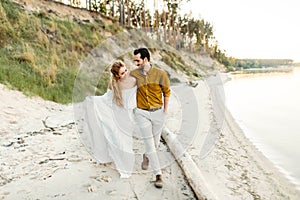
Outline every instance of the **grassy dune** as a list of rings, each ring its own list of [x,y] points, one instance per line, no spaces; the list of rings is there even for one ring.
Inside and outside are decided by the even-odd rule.
[[[72,95],[74,83],[81,61],[98,45],[105,40],[107,36],[122,32],[122,28],[118,24],[106,20],[94,22],[82,22],[65,18],[61,18],[49,14],[48,11],[30,12],[24,9],[19,5],[14,3],[9,0],[1,0],[0,5],[0,82],[12,88],[21,91],[30,96],[37,95],[45,99],[61,103],[70,103],[72,100]],[[177,72],[180,71],[186,76],[192,79],[197,79],[201,77],[196,68],[202,65],[194,61],[187,63],[185,59],[192,60],[189,58],[183,58],[180,54],[169,51],[159,52],[161,57],[161,61],[171,69]],[[143,42],[145,46],[148,46],[144,36],[140,35],[133,37],[135,41],[130,41],[126,40],[125,44],[113,44],[119,46],[107,46],[106,54],[111,54],[116,47],[126,49],[137,41]],[[97,87],[97,94],[102,94],[106,91],[108,78],[108,72],[99,79]],[[177,82],[178,79],[171,77],[171,81]],[[74,15],[78,14],[78,10],[74,10]]]
[[[9,1],[5,0],[0,2],[0,82],[10,86],[10,87],[24,92],[29,95],[38,95],[45,99],[63,103],[67,103],[71,101],[73,84],[79,65],[79,60],[83,59],[91,49],[101,42],[103,39],[101,31],[106,24],[81,24],[68,20],[62,20],[50,17],[44,12],[28,14],[17,5]]]

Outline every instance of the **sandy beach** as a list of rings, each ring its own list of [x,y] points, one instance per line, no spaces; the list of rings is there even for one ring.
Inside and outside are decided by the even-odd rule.
[[[243,132],[237,124],[222,102],[224,98],[222,85],[224,77],[215,76],[208,79],[204,82],[200,82],[199,86],[193,90],[198,99],[198,105],[199,115],[198,119],[199,125],[197,133],[188,152],[198,167],[206,186],[213,196],[212,199],[300,199],[300,194],[290,182],[279,171],[245,136]]]
[[[164,187],[160,190],[155,188],[152,182],[154,178],[151,172],[138,172],[128,179],[120,179],[118,173],[112,164],[97,164],[81,142],[74,123],[72,105],[62,105],[40,99],[36,97],[30,98],[17,91],[10,90],[0,84],[1,103],[0,108],[1,115],[0,164],[0,199],[143,199],[197,199],[195,189],[188,184],[194,181],[201,186],[201,191],[210,193],[204,195],[211,199],[299,199],[300,195],[294,188],[279,172],[245,137],[228,112],[217,106],[218,98],[214,93],[216,85],[202,81],[194,88],[186,85],[178,86],[183,93],[192,91],[197,103],[198,112],[193,111],[192,106],[185,107],[191,99],[181,99],[180,104],[173,99],[170,103],[170,109],[166,126],[179,139],[184,126],[184,133],[191,133],[184,149],[185,155],[180,157],[190,157],[197,168],[198,175],[201,175],[201,180],[195,180],[198,176],[190,177],[175,161],[163,169],[164,179]],[[171,153],[166,145],[162,144],[160,150]],[[189,115],[188,112],[197,113],[196,121],[192,121],[194,115]],[[194,123],[198,125],[187,128],[186,123]],[[140,161],[138,156],[135,168],[140,167]],[[177,115],[183,108],[185,109],[182,115]]]
[[[20,92],[7,89],[4,85],[0,85],[1,107],[1,111],[0,168],[1,172],[0,179],[0,199],[9,199],[13,200],[26,199],[118,199],[194,199],[195,195],[189,186],[180,168],[175,162],[163,169],[164,177],[164,188],[160,190],[156,189],[153,184],[154,178],[152,172],[142,172],[133,174],[129,179],[120,179],[118,173],[114,168],[113,164],[97,164],[94,159],[87,151],[82,143],[77,132],[73,117],[73,105],[62,105],[40,99],[35,97],[31,98],[27,97]],[[167,151],[166,146],[161,144],[162,151]],[[141,160],[137,160],[136,168],[139,168]]]
[[[140,166],[143,143],[134,138],[134,152],[136,153],[135,172],[129,179],[120,179],[118,173],[113,164],[98,164],[82,143],[74,118],[74,110],[73,105],[63,105],[44,100],[38,97],[29,97],[18,91],[12,90],[0,83],[0,200],[71,200],[94,199],[123,200],[157,200],[165,199],[180,200],[200,199],[223,200],[300,200],[300,193],[268,159],[246,138],[244,134],[224,105],[222,85],[225,78],[209,70],[218,69],[217,63],[208,56],[197,56],[202,67],[209,71],[200,75],[212,75],[205,80],[188,84],[183,83],[172,87],[173,92],[170,101],[170,106],[166,124],[163,134],[164,141],[161,142],[159,151],[163,153],[160,161],[165,164],[163,170],[163,179],[164,185],[162,189],[155,188],[153,184],[154,177],[151,171],[141,171]],[[50,16],[56,16],[61,19],[72,20],[79,22],[90,21],[107,21],[108,25],[113,25],[112,21],[84,10],[76,9],[49,1],[13,0],[21,5],[27,12],[36,14],[45,12]],[[173,70],[170,75],[182,82],[189,82],[188,77],[183,78],[179,71]],[[115,48],[114,53],[124,48],[114,41],[115,45],[105,47]],[[103,29],[103,37],[109,37],[112,33]],[[110,60],[112,54],[105,53],[106,60]],[[197,67],[194,62],[188,60],[188,65]],[[162,60],[161,54],[156,54],[156,60]],[[167,70],[170,65],[164,64]],[[136,46],[136,42],[132,40],[132,44]],[[193,58],[189,55],[185,58]]]

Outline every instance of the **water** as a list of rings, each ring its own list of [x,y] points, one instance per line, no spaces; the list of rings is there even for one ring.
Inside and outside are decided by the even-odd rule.
[[[296,184],[298,189],[300,189],[300,150],[299,152],[300,141],[300,68],[295,68],[293,72],[289,73],[284,73],[257,75],[259,74],[243,76],[239,75],[234,75],[232,80],[226,83],[224,87],[226,98],[226,104],[228,108],[249,139],[257,146],[259,150],[279,168],[292,182]]]

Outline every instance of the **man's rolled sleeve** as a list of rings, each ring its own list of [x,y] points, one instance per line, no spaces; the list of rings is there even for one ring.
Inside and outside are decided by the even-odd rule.
[[[171,92],[170,89],[170,81],[166,72],[164,72],[162,76],[161,83],[162,92],[164,97],[170,97]]]

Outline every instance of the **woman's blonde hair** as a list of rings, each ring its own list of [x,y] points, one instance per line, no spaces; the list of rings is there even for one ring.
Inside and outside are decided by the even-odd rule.
[[[117,61],[113,63],[110,70],[112,74],[111,81],[111,87],[113,94],[113,102],[117,105],[121,107],[123,107],[122,91],[121,90],[118,83],[120,80],[119,72],[120,68],[125,67],[125,64],[121,61]]]

